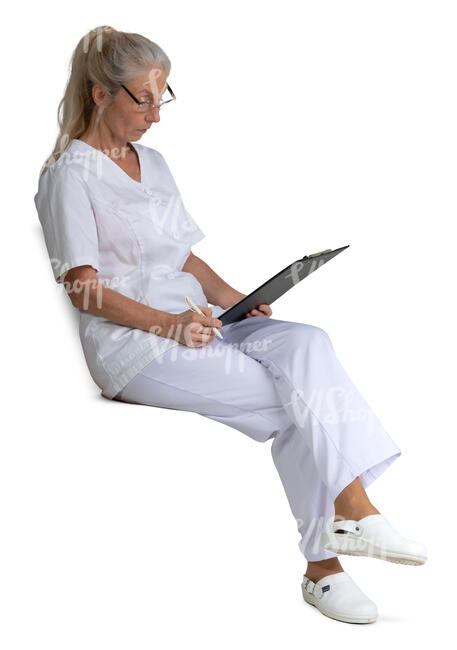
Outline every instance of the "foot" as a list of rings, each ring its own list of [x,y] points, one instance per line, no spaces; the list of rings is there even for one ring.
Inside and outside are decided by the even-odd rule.
[[[322,547],[334,553],[361,556],[367,556],[402,564],[417,565],[424,564],[427,558],[427,551],[425,546],[421,543],[404,538],[387,520],[382,514],[372,514],[357,520],[339,520],[332,523],[322,535]]]
[[[304,600],[315,607],[324,615],[343,622],[360,623],[367,623],[374,622],[377,617],[377,608],[375,603],[369,599],[353,581],[351,577],[344,571],[339,571],[316,582],[312,581],[305,575],[302,584],[302,592]]]

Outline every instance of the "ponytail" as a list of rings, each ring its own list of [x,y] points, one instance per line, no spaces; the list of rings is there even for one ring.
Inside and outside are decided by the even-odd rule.
[[[40,175],[61,156],[72,140],[80,137],[88,128],[93,111],[96,105],[92,97],[92,88],[95,83],[105,88],[114,99],[122,84],[126,84],[132,79],[142,74],[150,66],[156,64],[163,68],[166,76],[170,74],[171,62],[160,46],[139,34],[119,31],[109,26],[100,26],[90,31],[80,39],[72,55],[70,65],[70,73],[63,97],[59,103],[57,111],[59,131],[53,150],[40,171]]]

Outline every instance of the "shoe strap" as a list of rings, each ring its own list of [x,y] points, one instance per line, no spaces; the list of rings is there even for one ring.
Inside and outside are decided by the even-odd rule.
[[[344,520],[340,521],[332,522],[333,533],[339,530],[343,530],[354,534],[355,535],[362,535],[362,528],[359,522],[355,520]]]
[[[307,592],[313,594],[316,598],[321,599],[324,593],[330,589],[329,585],[322,586],[305,577],[305,582],[304,587]]]
[[[306,577],[305,578],[305,583],[304,587],[307,592],[309,593],[313,593],[314,588],[315,584],[312,580]]]

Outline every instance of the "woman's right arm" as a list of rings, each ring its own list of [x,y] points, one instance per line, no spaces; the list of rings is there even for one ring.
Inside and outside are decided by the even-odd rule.
[[[221,327],[222,323],[219,319],[211,317],[212,310],[203,306],[199,306],[205,315],[198,314],[189,309],[179,314],[174,314],[153,308],[128,297],[98,282],[95,271],[91,266],[83,265],[71,269],[61,276],[63,283],[73,305],[79,309],[100,316],[120,325],[144,330],[166,338],[171,338],[190,347],[198,347],[210,343],[215,337],[212,327]]]

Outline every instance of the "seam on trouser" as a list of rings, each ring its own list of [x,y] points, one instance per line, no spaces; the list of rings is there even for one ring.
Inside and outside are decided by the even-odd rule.
[[[299,393],[298,394],[299,399],[302,400],[305,405],[325,434],[328,440],[331,442],[339,456],[340,456],[347,466],[351,473],[355,471],[352,467],[339,448],[338,448],[320,420],[314,412],[308,405]],[[277,366],[275,362],[268,358],[267,362],[274,366],[277,370],[285,379],[289,386],[296,391],[297,389],[293,385],[290,380],[288,376]],[[295,426],[300,430],[300,427],[294,422]],[[259,361],[262,363],[263,359]],[[309,444],[308,447],[311,451]]]
[[[168,387],[185,392],[193,396],[202,397],[223,406],[228,406],[238,411],[242,414],[254,415],[260,417],[273,426],[275,430],[282,432],[282,428],[279,424],[269,420],[269,418],[262,414],[254,411],[247,410],[228,402],[227,403],[205,395],[198,393],[176,386],[155,378],[148,377],[147,375],[140,371],[137,376],[141,375],[142,378],[159,383]],[[187,411],[187,409],[173,409],[176,410],[183,410]],[[192,412],[200,414],[197,410]],[[287,428],[290,428],[290,423],[288,423]],[[287,411],[285,416],[289,417]]]

